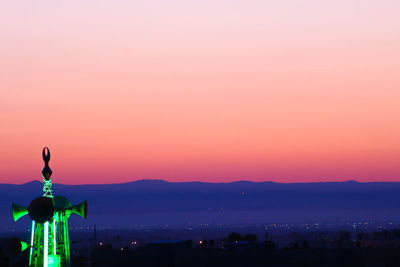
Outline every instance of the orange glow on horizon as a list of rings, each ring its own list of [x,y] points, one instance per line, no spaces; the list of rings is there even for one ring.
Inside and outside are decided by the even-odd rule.
[[[400,51],[400,18],[396,12],[400,7],[399,1],[336,1],[331,3],[310,0],[288,1],[171,1],[167,4],[161,1],[71,1],[64,3],[44,1],[40,4],[7,0],[0,3],[0,59],[0,183],[21,183],[40,178],[42,148],[47,145],[52,151],[51,165],[54,182],[67,184],[124,182],[141,179],[165,179],[171,181],[198,181],[223,182],[240,180],[291,182],[359,180],[364,181],[400,181]]]

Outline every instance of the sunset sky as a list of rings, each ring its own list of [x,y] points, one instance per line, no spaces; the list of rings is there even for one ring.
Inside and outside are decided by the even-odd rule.
[[[43,146],[49,146],[52,155],[50,166],[53,170],[53,182],[69,184],[126,182],[141,179],[165,179],[169,181],[197,181],[224,182],[242,180],[288,182],[338,181],[348,180],[369,181],[400,181],[400,1],[300,0],[266,1],[205,0],[81,1],[19,1],[5,0],[0,2],[0,183],[21,183],[41,179],[40,172],[43,165],[41,154]]]

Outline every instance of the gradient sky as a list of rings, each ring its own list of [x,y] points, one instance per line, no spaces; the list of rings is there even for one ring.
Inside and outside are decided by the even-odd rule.
[[[263,1],[208,0],[78,1],[21,1],[5,0],[0,2],[0,183],[21,183],[40,178],[42,146],[49,146],[52,153],[53,182],[70,184],[122,182],[149,178],[173,181],[224,181],[243,180],[288,182],[357,180],[362,181],[400,181],[400,1],[303,0]]]

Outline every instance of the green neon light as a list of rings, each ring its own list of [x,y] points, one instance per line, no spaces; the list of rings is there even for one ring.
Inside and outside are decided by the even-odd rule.
[[[28,248],[28,244],[22,241],[20,242],[21,244],[21,251],[23,251],[27,249]]]
[[[53,237],[54,251],[54,255],[56,255],[56,233],[55,220],[53,220]]]
[[[30,253],[29,262],[29,266],[31,266],[32,259],[33,247],[34,242],[35,226],[35,221],[32,220],[31,238],[31,241],[30,246],[31,244]]]
[[[45,222],[44,227],[44,244],[43,261],[43,267],[48,267],[48,237],[49,223],[47,222]]]
[[[53,267],[60,266],[60,256],[58,255],[49,255],[49,260],[48,265],[49,267]]]

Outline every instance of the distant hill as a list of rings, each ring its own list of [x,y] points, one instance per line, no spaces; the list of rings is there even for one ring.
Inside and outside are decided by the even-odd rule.
[[[357,219],[380,220],[400,220],[400,183],[361,183],[353,181],[343,182],[301,183],[291,183],[257,182],[241,181],[229,183],[183,182],[176,183],[159,180],[141,180],[122,184],[98,185],[71,185],[53,184],[53,194],[66,196],[74,204],[88,199],[89,207],[88,219],[84,221],[79,218],[71,218],[72,227],[76,225],[107,225],[122,226],[135,225],[162,226],[167,224],[171,226],[178,225],[207,223],[212,224],[230,224],[284,222],[328,221]],[[29,223],[28,218],[13,224],[11,212],[11,201],[28,206],[32,199],[42,194],[42,182],[34,181],[22,185],[0,184],[0,227],[22,227]]]

